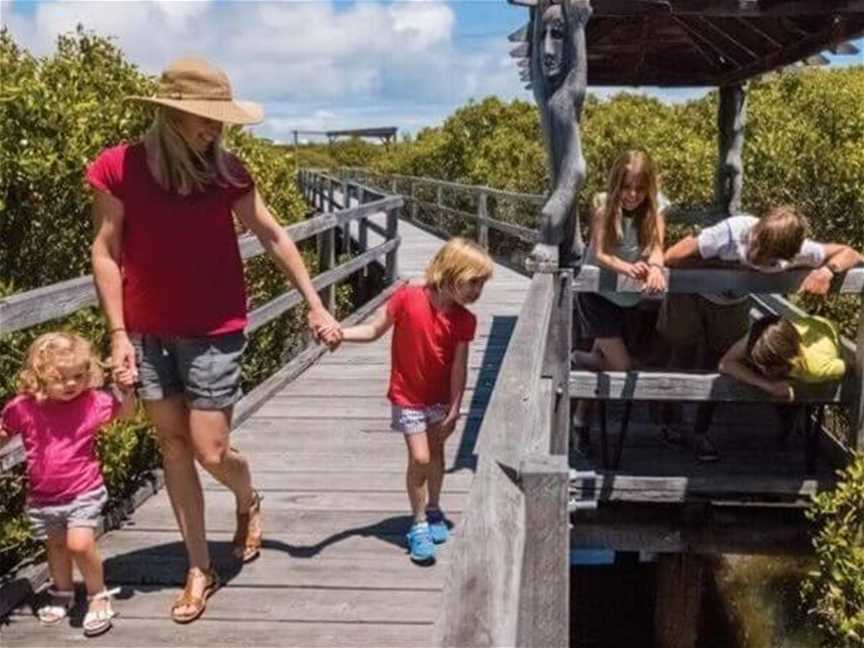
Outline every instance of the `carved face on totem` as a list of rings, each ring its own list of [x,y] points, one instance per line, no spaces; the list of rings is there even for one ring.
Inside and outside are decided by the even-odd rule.
[[[542,46],[542,66],[544,74],[548,79],[555,79],[562,74],[564,63],[564,43],[566,27],[561,5],[553,4],[546,9],[542,16],[543,37]]]

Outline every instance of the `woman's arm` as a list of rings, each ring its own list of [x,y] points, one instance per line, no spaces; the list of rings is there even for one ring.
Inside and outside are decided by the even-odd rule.
[[[300,291],[309,307],[308,324],[316,338],[323,339],[332,349],[339,344],[341,336],[339,324],[324,307],[312,283],[302,258],[294,242],[278,224],[264,203],[257,189],[253,189],[237,200],[233,206],[233,210],[241,222],[245,226],[258,238],[265,250],[292,284]]]
[[[719,361],[719,371],[740,381],[758,388],[782,400],[794,400],[794,391],[787,381],[780,380],[771,380],[749,367],[747,361],[747,337],[745,336],[733,345]]]
[[[370,321],[359,325],[343,329],[342,334],[344,341],[355,342],[370,342],[378,339],[388,331],[393,325],[393,319],[387,304],[383,304],[375,313]]]
[[[94,189],[92,214],[95,231],[94,240],[91,247],[91,262],[95,286],[107,321],[111,341],[112,369],[130,371],[133,383],[137,378],[137,368],[135,360],[135,353],[126,331],[123,310],[122,283],[120,264],[124,219],[123,203],[112,195]]]
[[[666,290],[667,286],[666,278],[663,272],[664,260],[665,220],[665,213],[661,210],[656,217],[656,223],[657,237],[648,254],[648,267],[646,273],[644,291],[650,294],[655,294],[660,293]]]

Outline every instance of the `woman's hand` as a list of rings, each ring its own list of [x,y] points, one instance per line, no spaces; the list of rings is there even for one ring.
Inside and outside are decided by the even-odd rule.
[[[335,319],[323,306],[310,309],[307,319],[308,325],[316,341],[324,342],[332,352],[342,343],[342,330],[340,325]]]
[[[649,268],[648,264],[642,261],[639,261],[635,263],[625,263],[624,267],[621,270],[622,273],[631,278],[640,281],[644,281],[647,276]]]
[[[655,265],[650,265],[644,281],[643,292],[651,295],[655,295],[666,291],[667,287],[667,283],[666,278],[661,268]]]
[[[135,349],[125,331],[119,330],[113,332],[111,336],[111,361],[112,373],[116,376],[123,376],[122,380],[129,383],[130,386],[136,382],[138,377]]]

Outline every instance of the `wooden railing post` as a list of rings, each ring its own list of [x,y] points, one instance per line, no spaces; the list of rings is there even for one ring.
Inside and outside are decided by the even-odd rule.
[[[856,391],[854,402],[855,408],[853,421],[855,426],[852,431],[855,450],[864,451],[864,298],[862,298],[862,303],[858,326],[856,341],[856,349],[854,373],[854,382],[853,386]]]
[[[361,253],[366,251],[368,247],[368,218],[366,216],[358,222],[359,231],[358,238],[358,242]],[[361,186],[359,189],[358,201],[361,205],[365,203],[367,199],[365,188]]]
[[[346,222],[343,226],[341,235],[342,243],[341,254],[349,254],[351,250],[351,243],[350,222]],[[350,184],[348,178],[343,178],[341,185],[342,203],[343,209],[347,209],[350,208]]]
[[[488,225],[483,219],[488,218],[488,195],[484,190],[478,193],[477,208],[477,230],[478,244],[488,251],[489,243],[488,239],[489,229]]]
[[[391,178],[390,186],[391,190],[391,193],[395,194],[398,193],[397,188],[397,181],[395,178]]]
[[[328,211],[335,211],[334,202],[334,188],[335,182],[332,177],[328,177]],[[335,232],[334,235],[335,238]]]
[[[556,274],[555,307],[552,314],[548,336],[542,376],[553,379],[553,407],[550,420],[551,424],[550,447],[541,449],[555,455],[567,455],[569,446],[570,414],[569,382],[570,370],[570,354],[572,343],[572,318],[573,312],[572,271],[563,271]]]
[[[336,266],[335,241],[336,228],[334,227],[318,235],[319,274],[330,270]],[[325,308],[331,313],[335,315],[336,299],[336,284],[329,286],[319,293]]]
[[[418,206],[416,196],[416,186],[413,180],[410,184],[409,192],[411,205],[410,208],[410,218],[411,222],[417,222]]]
[[[385,281],[388,286],[396,280],[398,273],[398,248],[395,248],[385,256]],[[386,240],[394,240],[398,235],[398,212],[395,208],[387,211]]]
[[[530,648],[563,647],[569,646],[569,519],[568,508],[569,486],[569,470],[566,457],[562,455],[551,456],[543,454],[529,456],[521,462],[520,471],[522,488],[525,498],[525,539],[519,601],[518,646]]]

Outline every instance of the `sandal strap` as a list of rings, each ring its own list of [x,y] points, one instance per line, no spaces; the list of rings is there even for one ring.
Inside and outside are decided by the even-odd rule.
[[[72,599],[74,598],[75,592],[74,590],[57,590],[52,587],[48,587],[45,591],[47,595],[53,598]]]
[[[87,597],[88,601],[92,601],[105,599],[109,599],[121,591],[121,587],[116,587],[109,590],[105,589],[98,593]]]

